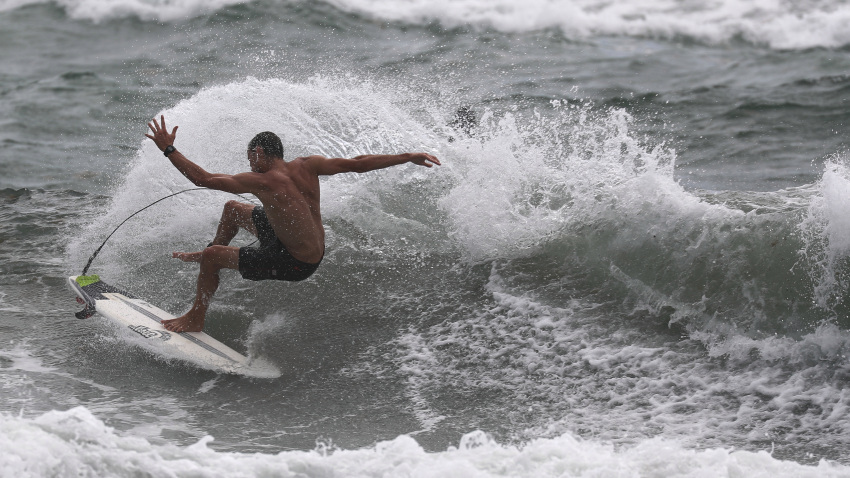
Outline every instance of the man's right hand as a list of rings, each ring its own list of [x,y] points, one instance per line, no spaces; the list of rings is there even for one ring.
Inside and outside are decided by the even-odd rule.
[[[429,167],[429,168],[434,165],[432,164],[441,165],[440,161],[434,156],[426,153],[413,153],[410,162],[419,165]]]
[[[163,152],[168,146],[173,145],[176,138],[176,134],[177,126],[174,127],[171,133],[167,131],[164,118],[164,115],[161,115],[161,123],[157,123],[155,118],[148,125],[154,135],[145,134],[145,136],[153,140],[157,146]]]

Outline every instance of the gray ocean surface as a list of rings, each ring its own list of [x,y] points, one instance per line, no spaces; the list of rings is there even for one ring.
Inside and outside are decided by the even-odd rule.
[[[837,0],[756,2],[722,0],[706,5],[678,1],[414,0],[240,1],[152,0],[0,0],[0,476],[850,476],[850,303],[850,163],[846,154],[850,99],[850,6]],[[255,133],[271,129],[283,138],[287,158],[426,151],[442,159],[442,168],[408,166],[322,178],[322,205],[327,234],[327,254],[317,274],[302,283],[251,283],[225,271],[204,331],[239,351],[269,361],[285,373],[272,381],[222,374],[150,353],[131,335],[100,318],[74,319],[78,306],[65,285],[113,229],[135,211],[169,194],[192,187],[144,136],[148,120],[161,114],[179,128],[176,147],[209,171],[234,174],[248,169],[244,148]],[[185,312],[193,296],[197,267],[170,259],[172,250],[197,251],[211,240],[227,193],[196,191],[175,196],[130,219],[109,240],[89,271],[173,313]],[[476,123],[467,129],[453,121],[460,106],[472,110]],[[233,245],[248,245],[253,239],[241,232]]]

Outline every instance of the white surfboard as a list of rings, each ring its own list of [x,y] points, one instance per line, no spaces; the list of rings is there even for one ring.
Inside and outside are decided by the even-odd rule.
[[[130,294],[103,282],[95,274],[87,276],[72,276],[68,278],[68,285],[78,298],[78,302],[85,304],[86,309],[77,314],[77,318],[85,318],[97,313],[142,338],[142,344],[146,349],[170,358],[180,359],[213,371],[263,378],[276,378],[281,375],[280,371],[270,363],[256,359],[252,360],[202,332],[173,332],[166,330],[159,321],[175,318],[175,316]]]

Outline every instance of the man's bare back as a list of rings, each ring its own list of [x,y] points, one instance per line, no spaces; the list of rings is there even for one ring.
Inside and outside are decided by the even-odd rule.
[[[290,162],[284,162],[282,144],[277,136],[268,132],[260,133],[249,143],[248,156],[251,172],[232,175],[209,173],[173,148],[177,127],[168,133],[163,115],[159,124],[155,119],[148,125],[154,135],[147,134],[178,170],[195,185],[240,194],[253,194],[264,204],[262,208],[230,200],[225,206],[214,241],[202,251],[190,253],[175,252],[173,257],[189,262],[200,262],[196,296],[192,308],[182,316],[162,323],[167,329],[177,332],[202,330],[209,303],[219,284],[219,271],[224,268],[238,269],[244,278],[255,280],[302,280],[310,276],[320,263],[325,251],[325,234],[320,211],[320,189],[319,176],[350,172],[365,172],[410,162],[427,167],[441,164],[437,158],[425,153],[410,153],[395,155],[362,155],[351,159],[314,156],[298,158]],[[260,238],[261,248],[237,248],[228,245],[241,227]]]

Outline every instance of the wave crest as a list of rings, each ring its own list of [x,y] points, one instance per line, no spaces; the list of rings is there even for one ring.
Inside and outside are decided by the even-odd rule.
[[[558,28],[567,38],[579,40],[598,35],[643,36],[670,39],[683,37],[714,44],[739,39],[777,49],[803,49],[817,47],[839,47],[850,43],[850,34],[845,27],[850,17],[850,6],[834,1],[790,2],[727,0],[706,3],[665,0],[614,1],[592,0],[555,1],[551,0],[437,0],[326,0],[342,10],[392,21],[415,24],[437,23],[449,28],[468,26],[493,29],[504,32],[516,33]]]
[[[243,0],[113,0],[13,0],[6,2],[0,2],[0,11],[7,11],[33,4],[52,3],[65,10],[70,18],[80,20],[88,20],[96,22],[117,18],[136,17],[144,21],[157,21],[166,22],[177,21],[212,13],[229,6],[248,2]]]
[[[559,31],[570,40],[582,41],[595,36],[630,36],[669,39],[683,38],[710,44],[721,44],[739,40],[776,49],[838,48],[850,44],[850,32],[845,28],[850,19],[850,6],[834,0],[815,0],[806,2],[725,0],[706,3],[665,0],[574,0],[568,1],[538,0],[324,0],[342,12],[384,21],[423,26],[437,24],[445,28],[491,29],[507,33],[525,33],[552,29]],[[259,3],[246,0],[8,0],[0,2],[0,11],[6,11],[32,4],[54,4],[65,10],[71,18],[98,22],[116,18],[136,17],[144,21],[172,22],[211,14],[233,5]],[[307,2],[291,0],[282,4],[265,5],[260,8],[288,8],[294,5],[311,7]]]

